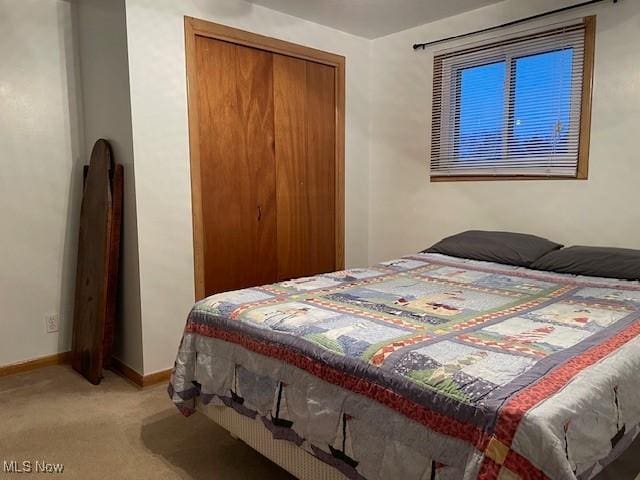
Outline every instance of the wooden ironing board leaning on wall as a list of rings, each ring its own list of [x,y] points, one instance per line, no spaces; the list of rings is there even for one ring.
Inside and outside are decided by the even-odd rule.
[[[118,286],[118,269],[121,231],[123,192],[123,166],[114,162],[110,145],[106,140],[100,139],[94,144],[89,165],[84,167],[84,184],[80,220],[74,311],[72,349],[72,367],[96,385],[101,381],[103,368],[109,365],[111,358]]]

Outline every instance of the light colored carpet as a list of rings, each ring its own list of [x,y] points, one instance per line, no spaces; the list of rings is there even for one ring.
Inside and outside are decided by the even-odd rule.
[[[100,386],[93,386],[67,366],[55,366],[16,375],[0,378],[0,478],[24,478],[30,475],[3,473],[3,461],[43,461],[64,464],[64,475],[47,475],[51,478],[80,479],[135,479],[280,480],[292,480],[291,476],[243,443],[234,439],[223,429],[200,413],[184,419],[169,400],[165,384],[141,390],[108,370]]]

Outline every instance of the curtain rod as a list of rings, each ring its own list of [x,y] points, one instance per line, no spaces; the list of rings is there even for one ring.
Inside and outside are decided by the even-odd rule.
[[[509,22],[499,25],[475,31],[424,43],[418,43],[413,45],[413,50],[424,49],[431,46],[449,41],[463,38],[488,32],[499,29],[508,27],[522,23],[531,21],[548,16],[574,9],[602,2],[608,0],[591,0],[580,3],[560,8]],[[618,3],[618,0],[613,0],[613,4]]]

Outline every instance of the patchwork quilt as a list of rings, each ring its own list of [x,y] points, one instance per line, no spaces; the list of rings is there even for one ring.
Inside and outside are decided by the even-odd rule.
[[[352,269],[215,295],[195,304],[189,316],[169,388],[172,399],[186,416],[194,411],[197,403],[227,405],[248,416],[261,419],[276,438],[291,440],[352,478],[373,480],[386,478],[421,479],[568,479],[593,477],[632,442],[640,430],[640,283],[556,274],[432,254],[416,254],[368,268]]]

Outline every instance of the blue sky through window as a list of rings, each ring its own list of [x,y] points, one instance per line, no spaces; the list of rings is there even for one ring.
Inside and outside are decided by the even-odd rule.
[[[479,160],[494,158],[500,155],[502,147],[502,133],[504,118],[504,92],[506,76],[506,64],[504,61],[461,70],[459,83],[460,87],[458,145],[458,155],[462,160],[471,156]]]
[[[544,155],[548,155],[561,146],[562,140],[567,138],[570,117],[571,97],[571,80],[573,60],[573,49],[566,49],[515,59],[515,95],[513,135],[516,153],[522,155],[534,149]]]
[[[505,61],[461,69],[459,75],[460,95],[459,93],[457,132],[457,151],[459,160],[467,160],[473,158],[478,161],[498,159],[502,156],[506,132],[510,134],[509,143],[510,153],[518,156],[551,155],[564,145],[569,132],[571,101],[571,80],[573,65],[573,48],[561,50],[512,59],[512,64],[514,83],[511,87],[509,112],[513,115],[505,115],[505,90],[507,86],[507,65]]]

